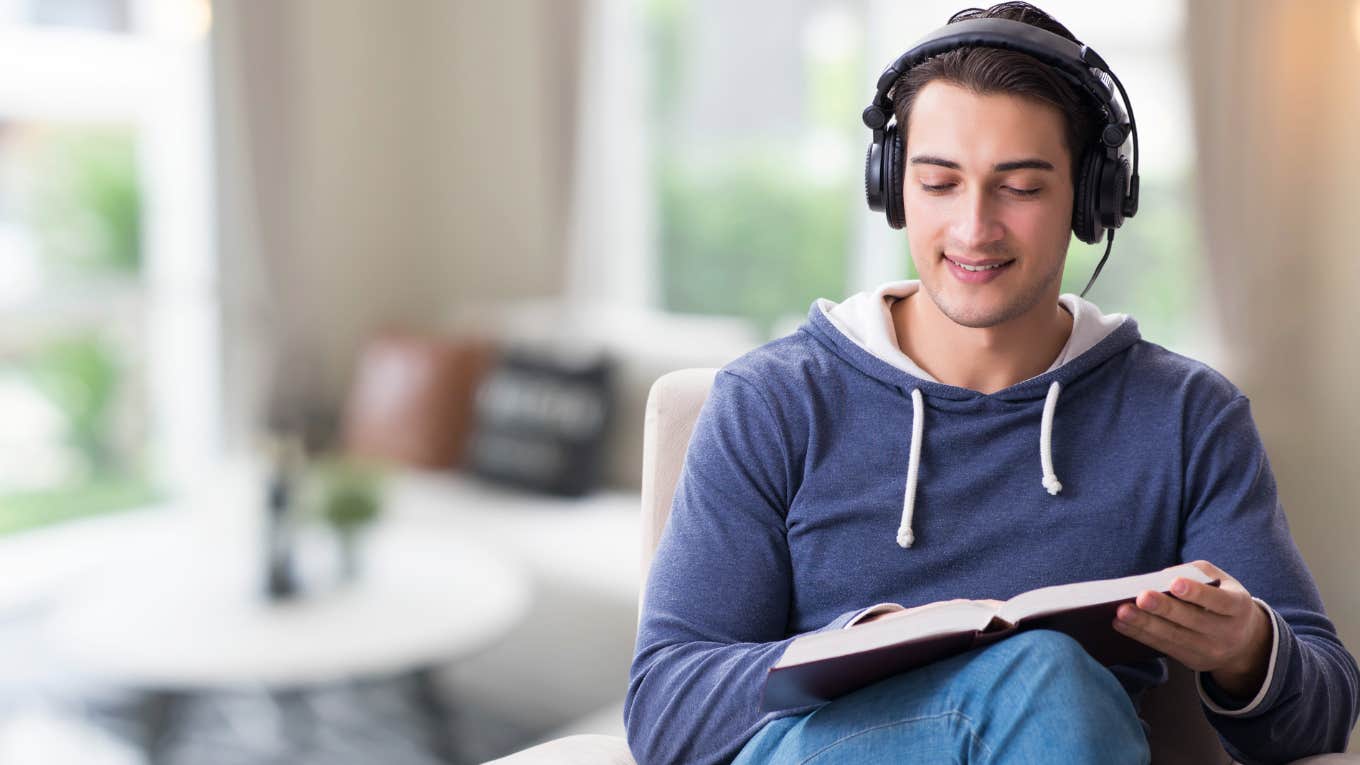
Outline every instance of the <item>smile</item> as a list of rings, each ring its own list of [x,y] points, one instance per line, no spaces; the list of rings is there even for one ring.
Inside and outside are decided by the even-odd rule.
[[[950,258],[944,257],[950,266],[949,271],[962,281],[974,284],[984,283],[998,277],[1000,273],[1013,264],[1014,260],[975,266],[961,263]]]
[[[968,271],[985,271],[1000,268],[1008,263],[998,263],[985,266],[976,267],[961,263],[951,260],[950,262]]]

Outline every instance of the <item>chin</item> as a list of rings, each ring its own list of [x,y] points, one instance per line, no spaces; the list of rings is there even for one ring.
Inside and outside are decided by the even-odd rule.
[[[922,285],[923,290],[942,314],[956,324],[970,328],[981,329],[994,327],[1012,320],[1022,315],[1033,306],[1017,295],[1003,296],[1002,302],[977,296],[963,297],[942,294],[929,283],[923,280]]]
[[[941,306],[941,311],[953,322],[965,327],[979,329],[994,327],[1005,323],[1015,318],[1023,312],[1003,309],[990,310],[971,307],[967,307],[962,310],[947,310],[945,306]]]

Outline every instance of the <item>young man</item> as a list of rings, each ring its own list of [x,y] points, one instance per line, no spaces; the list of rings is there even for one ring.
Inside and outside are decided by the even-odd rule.
[[[940,55],[902,75],[894,87],[894,111],[903,136],[902,209],[919,280],[891,283],[838,304],[818,300],[801,330],[752,352],[721,370],[695,429],[669,521],[650,574],[625,712],[630,745],[639,763],[882,762],[1147,762],[1149,748],[1135,708],[1141,692],[1165,679],[1164,662],[1103,668],[1063,634],[1037,630],[897,676],[821,706],[762,716],[758,705],[765,674],[794,636],[892,616],[899,607],[957,598],[1005,598],[1037,586],[1142,573],[1192,560],[1223,582],[1217,589],[1178,579],[1175,599],[1147,592],[1121,611],[1115,628],[1194,668],[1206,714],[1240,761],[1283,760],[1344,748],[1357,714],[1358,668],[1338,638],[1288,531],[1264,450],[1243,395],[1212,369],[1140,339],[1135,321],[1058,291],[1073,220],[1077,160],[1101,126],[1075,89],[1031,56],[1011,50],[964,48]],[[954,18],[1010,18],[1074,39],[1066,29],[1030,5],[1008,3]]]

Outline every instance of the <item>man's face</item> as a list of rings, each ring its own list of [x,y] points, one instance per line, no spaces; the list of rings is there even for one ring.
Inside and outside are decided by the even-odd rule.
[[[981,95],[937,79],[917,93],[907,128],[904,200],[906,224],[912,256],[925,292],[945,316],[965,327],[992,327],[1056,304],[1071,228],[1073,193],[1069,153],[1064,143],[1064,117],[1055,107],[1005,94]],[[993,270],[969,271],[962,266],[1001,266]]]

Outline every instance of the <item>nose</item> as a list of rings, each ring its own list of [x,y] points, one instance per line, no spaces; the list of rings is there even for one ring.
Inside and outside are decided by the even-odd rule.
[[[959,195],[950,231],[951,236],[956,245],[972,250],[984,250],[989,245],[1004,238],[1004,228],[997,216],[993,201],[985,189],[975,184],[971,189]]]

